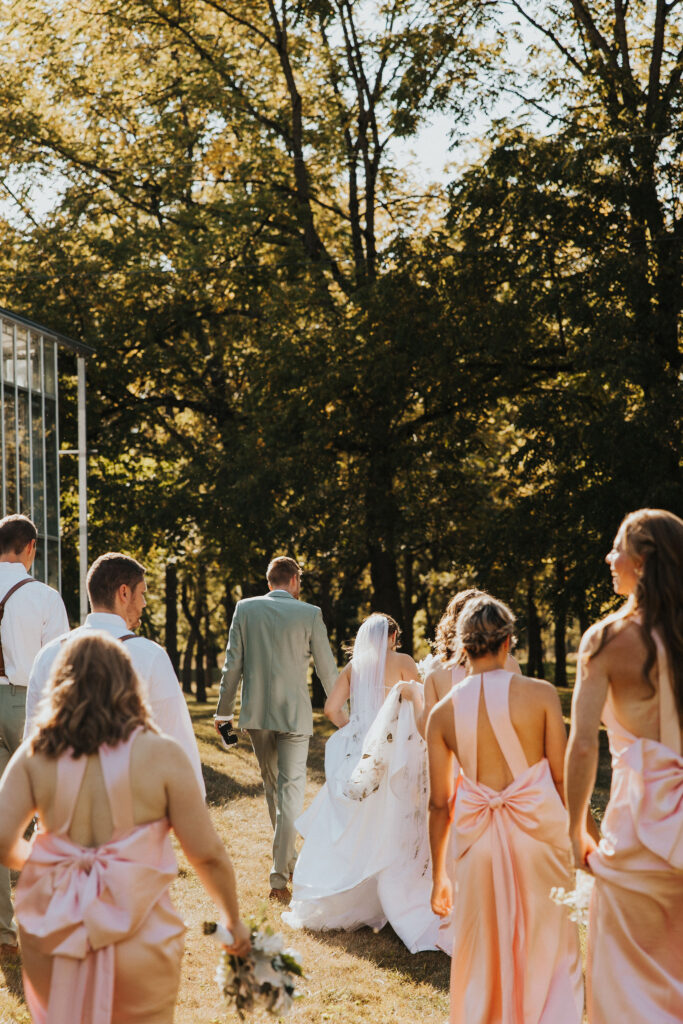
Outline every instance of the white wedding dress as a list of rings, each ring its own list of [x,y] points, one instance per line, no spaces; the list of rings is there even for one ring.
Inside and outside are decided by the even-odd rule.
[[[386,653],[386,620],[374,614],[362,625],[355,644],[351,675],[351,721],[328,740],[325,750],[326,783],[296,824],[305,841],[294,870],[292,903],[282,918],[288,925],[316,930],[355,929],[365,925],[378,930],[388,922],[411,952],[440,949],[450,953],[454,944],[450,921],[443,922],[431,912],[430,899],[432,881],[427,827],[428,782],[425,743],[417,731],[412,702],[401,699],[397,684],[384,699],[384,672]]]

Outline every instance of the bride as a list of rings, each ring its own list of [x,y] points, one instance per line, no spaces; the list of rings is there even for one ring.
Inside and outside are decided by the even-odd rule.
[[[442,922],[430,909],[431,874],[427,828],[427,777],[425,744],[416,727],[414,699],[421,696],[417,667],[410,656],[396,652],[400,628],[390,616],[375,612],[361,625],[354,644],[352,659],[339,676],[325,706],[325,713],[340,730],[328,740],[325,750],[326,783],[296,824],[305,841],[294,870],[292,902],[282,919],[291,926],[320,930],[339,929],[352,930],[366,925],[378,931],[387,921],[411,952],[440,948],[450,953],[453,942],[449,922]],[[350,697],[350,718],[343,708]]]

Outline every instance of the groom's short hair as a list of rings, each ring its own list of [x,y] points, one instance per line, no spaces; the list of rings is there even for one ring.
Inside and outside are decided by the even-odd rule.
[[[300,575],[301,569],[297,562],[292,558],[284,556],[279,556],[272,559],[268,566],[266,575],[268,583],[273,587],[288,584],[293,577]]]
[[[144,579],[145,568],[133,558],[124,554],[116,552],[109,552],[96,559],[89,570],[86,583],[90,603],[92,607],[96,605],[107,608],[113,608],[116,594],[120,586],[126,585],[133,589]]]

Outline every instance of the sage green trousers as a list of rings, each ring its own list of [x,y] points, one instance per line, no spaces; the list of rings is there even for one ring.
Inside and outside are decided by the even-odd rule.
[[[262,730],[248,729],[249,734],[259,765],[264,784],[269,814],[274,831],[273,848],[273,862],[270,877],[270,887],[280,889],[285,888],[296,863],[296,833],[295,821],[303,811],[309,739],[308,735]]]
[[[26,688],[9,685],[0,685],[0,776],[3,773],[11,757],[22,742],[25,719]],[[6,867],[0,865],[0,944],[17,944],[17,931],[11,897],[10,872]]]

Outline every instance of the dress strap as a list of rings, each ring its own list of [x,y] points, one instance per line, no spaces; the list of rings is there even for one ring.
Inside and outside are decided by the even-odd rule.
[[[56,785],[53,806],[54,819],[57,825],[50,830],[59,835],[67,834],[70,828],[76,804],[89,758],[85,755],[73,759],[71,747],[57,758],[56,771]]]
[[[669,659],[665,646],[658,632],[653,630],[652,635],[657,649],[657,664],[659,691],[659,712],[660,742],[680,756],[682,752],[679,719],[672,683]]]
[[[116,839],[132,830],[135,824],[133,810],[133,803],[130,776],[130,756],[133,742],[142,729],[139,725],[126,740],[113,747],[103,744],[99,750],[100,761],[105,785],[109,799],[114,828],[112,838]]]
[[[479,701],[481,686],[480,679],[476,677],[468,677],[452,690],[452,695],[456,740],[458,752],[458,759],[465,775],[473,781],[477,781],[477,728]]]
[[[509,695],[511,679],[514,673],[501,670],[482,674],[484,700],[490,724],[503,755],[514,778],[523,773],[529,766],[522,745],[512,724],[509,708]]]

